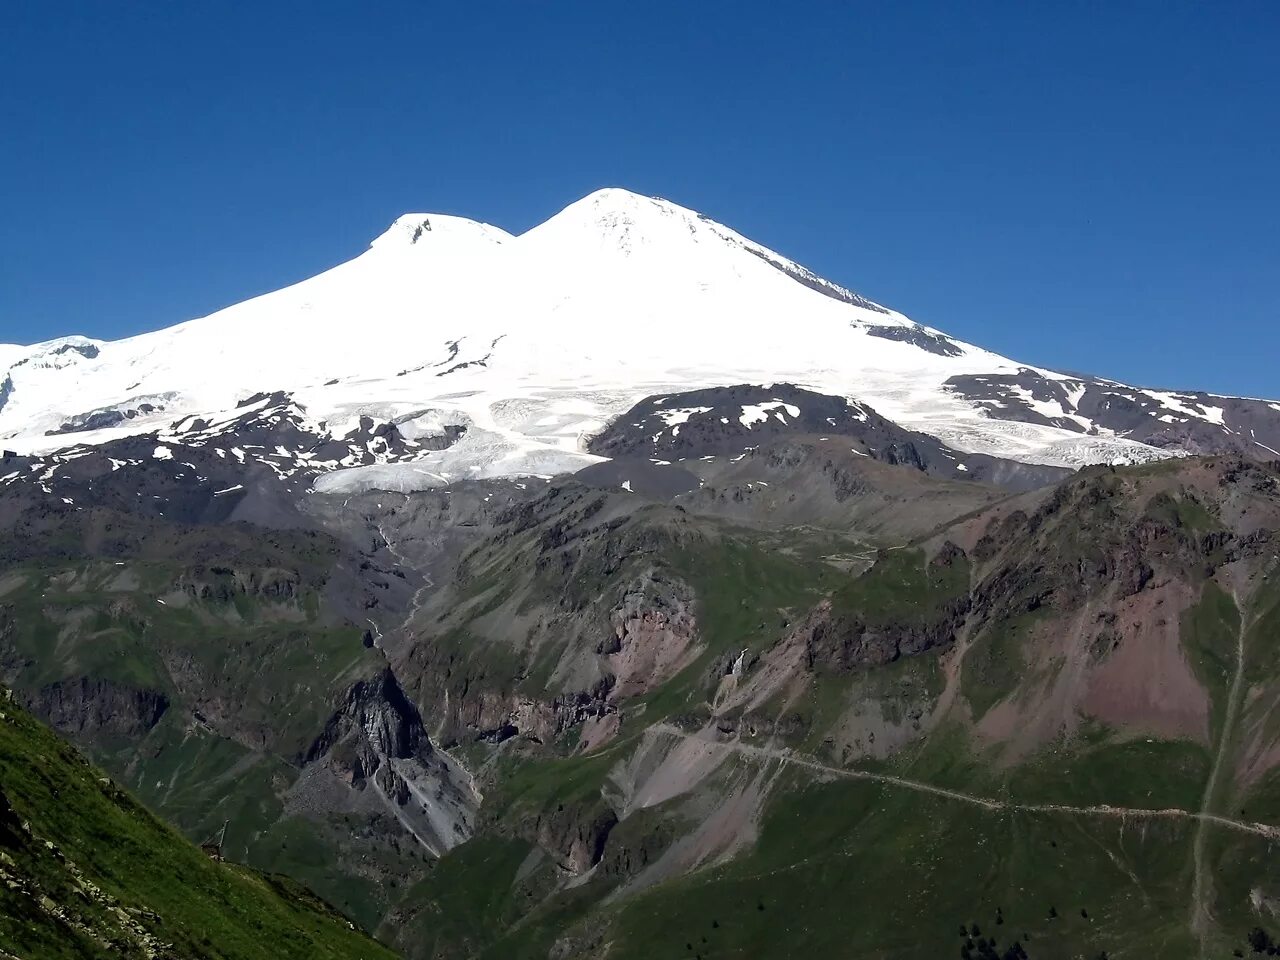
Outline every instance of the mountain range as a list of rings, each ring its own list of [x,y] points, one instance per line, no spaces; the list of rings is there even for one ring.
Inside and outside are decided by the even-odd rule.
[[[242,877],[285,875],[406,958],[789,957],[1213,957],[1270,946],[1280,904],[1280,724],[1275,707],[1280,663],[1280,402],[1127,385],[1020,364],[913,322],[698,214],[664,201],[605,189],[522,235],[434,213],[403,216],[359,258],[294,286],[161,331],[111,343],[78,337],[0,349],[0,674],[21,713],[4,761],[27,776],[53,748],[28,711],[105,768],[113,802],[152,810],[196,842],[231,824],[223,853]],[[111,896],[137,903],[135,941],[172,943],[192,907],[132,890],[122,877]],[[100,825],[50,824],[84,861],[126,827],[105,812]],[[0,855],[30,857],[34,833],[0,833]],[[94,956],[50,926],[48,956]],[[255,957],[236,932],[208,956]]]
[[[1214,396],[1198,391],[1152,390],[1018,363],[919,324],[816,274],[692,210],[618,189],[595,192],[518,237],[469,219],[431,214],[402,215],[364,254],[311,279],[162,331],[111,342],[69,336],[28,347],[0,344],[0,438],[13,452],[30,454],[149,432],[179,432],[194,420],[217,420],[253,394],[288,393],[328,434],[341,439],[365,418],[393,424],[405,438],[445,438],[450,427],[467,432],[445,449],[418,453],[419,469],[396,471],[402,482],[417,485],[466,478],[554,474],[593,462],[585,440],[645,397],[703,387],[785,382],[861,402],[905,428],[929,435],[958,450],[1049,465],[1144,462],[1174,454],[1236,451],[1267,457],[1280,447],[1280,403]]]

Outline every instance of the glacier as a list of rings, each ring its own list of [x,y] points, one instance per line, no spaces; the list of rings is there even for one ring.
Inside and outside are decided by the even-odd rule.
[[[225,419],[249,395],[283,390],[331,434],[342,435],[365,418],[401,424],[407,436],[448,423],[467,427],[463,440],[411,464],[383,464],[338,471],[321,485],[335,490],[559,473],[599,461],[585,452],[587,439],[643,397],[704,387],[785,382],[864,403],[905,427],[932,435],[958,450],[1051,465],[1145,462],[1184,452],[1136,441],[1060,401],[1024,397],[1030,408],[1068,418],[1066,426],[1003,417],[993,405],[953,389],[952,377],[1028,376],[1061,382],[1065,398],[1083,394],[1071,376],[1012,360],[929,328],[826,279],[691,209],[613,187],[595,192],[519,236],[466,218],[426,213],[401,216],[359,256],[307,280],[171,327],[114,342],[71,336],[29,346],[0,345],[0,441],[7,450],[32,455],[144,433],[163,435],[181,419]],[[1145,395],[1180,417],[1221,422],[1221,410],[1188,404],[1172,392]]]

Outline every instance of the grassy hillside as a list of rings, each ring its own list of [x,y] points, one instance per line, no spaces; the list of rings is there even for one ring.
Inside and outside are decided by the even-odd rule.
[[[636,698],[611,701],[621,718],[615,739],[542,743],[518,735],[496,746],[468,745],[468,757],[486,771],[486,815],[477,838],[447,855],[402,904],[402,946],[423,956],[772,958],[813,956],[907,960],[923,956],[1073,958],[1227,957],[1275,934],[1280,878],[1274,867],[1276,733],[1274,531],[1280,527],[1280,496],[1272,470],[1220,459],[1129,470],[1091,469],[1053,489],[1003,501],[906,546],[849,559],[818,530],[697,535],[639,551],[607,547],[623,527],[602,526],[589,550],[668,568],[689,590],[699,653],[686,668]],[[544,534],[541,570],[573,570],[590,551]],[[589,594],[607,599],[616,582],[596,564]],[[564,866],[573,844],[592,848],[590,860]]]
[[[1055,960],[1226,956],[1280,930],[1280,879],[1273,848],[1280,831],[1280,696],[1276,691],[1280,479],[1272,468],[1219,457],[1129,469],[1091,468],[1046,491],[937,504],[890,536],[824,520],[780,475],[759,484],[796,515],[750,513],[751,494],[716,512],[565,482],[461,523],[446,494],[342,505],[343,517],[365,517],[376,540],[347,569],[369,569],[374,591],[353,608],[341,604],[349,585],[323,579],[344,566],[285,544],[271,555],[209,547],[200,565],[176,557],[25,560],[0,574],[0,663],[27,699],[191,838],[232,817],[246,862],[297,877],[412,958],[846,957],[906,960],[922,956]],[[484,798],[463,842],[435,860],[405,838],[398,820],[432,801],[430,789],[375,805],[386,789],[342,746],[318,761],[303,751],[358,679],[382,662],[411,699],[434,743],[451,751]],[[388,714],[348,711],[352,730],[382,730]],[[904,506],[872,489],[859,502]],[[370,648],[369,613],[386,634]]]
[[[7,954],[29,960],[61,958],[207,958],[211,960],[247,960],[288,957],[375,960],[394,955],[362,934],[345,918],[292,881],[229,863],[216,863],[149,812],[59,738],[15,705],[6,694],[0,701],[0,946]]]

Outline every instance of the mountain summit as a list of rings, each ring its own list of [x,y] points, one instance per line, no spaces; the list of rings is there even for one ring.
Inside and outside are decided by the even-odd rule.
[[[395,425],[404,436],[462,437],[430,452],[430,479],[558,473],[597,461],[586,452],[588,440],[643,397],[706,387],[784,382],[869,405],[886,418],[963,451],[1056,466],[1143,461],[1187,453],[1233,450],[1264,458],[1280,454],[1280,404],[1188,392],[1156,391],[1033,367],[953,339],[822,277],[697,212],[667,201],[612,188],[593,193],[519,236],[466,218],[427,213],[402,215],[359,256],[308,280],[164,330],[110,343],[73,336],[27,347],[0,345],[0,438],[9,450],[28,455],[171,429],[179,421],[224,419],[251,395],[288,394],[314,423],[339,436],[354,430],[363,419]]]

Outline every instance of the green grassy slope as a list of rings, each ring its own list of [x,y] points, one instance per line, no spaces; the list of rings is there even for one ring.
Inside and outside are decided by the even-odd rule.
[[[230,863],[217,864],[122,791],[76,751],[5,698],[0,711],[0,949],[25,960],[52,958],[158,957],[251,960],[255,958],[389,958],[394,955],[356,930],[349,921],[293,882]]]
[[[812,531],[788,530],[788,553],[744,532],[686,540],[659,556],[693,592],[704,651],[699,660],[636,702],[623,704],[619,737],[597,754],[555,757],[552,745],[505,748],[492,766],[479,838],[451,852],[412,895],[431,906],[410,924],[425,956],[531,957],[848,958],[989,957],[1033,957],[1037,960],[1226,957],[1244,950],[1255,926],[1274,930],[1280,901],[1273,842],[1250,827],[1196,819],[1199,812],[1280,825],[1274,769],[1276,609],[1269,578],[1267,530],[1280,525],[1274,478],[1252,469],[1241,484],[1232,465],[1202,460],[1159,470],[1089,471],[1050,495],[1012,503],[1003,513],[967,519],[915,546],[880,552],[865,572],[822,562],[834,548],[806,550]],[[749,820],[753,842],[734,850],[644,873],[733,800],[731,789],[757,776],[769,788]],[[551,847],[519,824],[590,821],[609,805],[620,815],[594,867],[568,880],[545,871]],[[737,750],[737,763],[701,780],[702,748],[675,757],[659,779],[687,776],[692,786],[655,806],[637,807],[627,785],[646,776],[675,732],[643,732],[666,718],[703,744]],[[1225,773],[1206,807],[1205,793],[1221,742],[1242,617],[1247,626],[1242,715],[1228,732]],[[712,700],[727,654],[748,650],[742,683],[763,680],[753,712],[722,709]],[[1183,688],[1203,693],[1203,724],[1160,728],[1163,676],[1191,678]],[[805,768],[814,762],[962,791],[971,801]],[[1108,682],[1123,693],[1109,702],[1089,696]],[[982,722],[999,705],[1005,726]],[[825,598],[830,614],[809,615]],[[784,748],[800,763],[779,764]],[[885,750],[865,746],[873,732]]]
[[[349,686],[383,667],[381,654],[362,645],[360,628],[327,619],[317,588],[306,585],[307,565],[300,558],[289,596],[237,589],[227,572],[193,571],[171,560],[23,564],[10,570],[0,594],[0,668],[38,713],[40,701],[57,703],[46,691],[92,684],[106,706],[59,711],[50,721],[145,803],[195,841],[208,836],[230,818],[229,856],[253,866],[287,873],[321,893],[368,930],[375,928],[396,892],[385,881],[390,877],[413,877],[422,867],[412,850],[400,855],[388,841],[401,831],[371,824],[367,843],[339,816],[285,819],[283,796],[299,777],[299,760]],[[127,705],[140,695],[163,699],[167,707],[154,726],[129,720]],[[277,568],[250,567],[245,576],[284,577]],[[174,585],[193,582],[205,595],[194,597]],[[354,870],[343,860],[358,860],[370,869]]]
[[[755,851],[725,865],[672,882],[626,902],[616,916],[610,937],[616,957],[684,956],[710,958],[788,957],[869,958],[888,960],[961,956],[960,925],[977,925],[983,938],[996,938],[1001,955],[1017,939],[1035,960],[1098,956],[1104,949],[1110,957],[1190,957],[1190,938],[1184,919],[1189,827],[1166,824],[1140,830],[1076,817],[986,810],[971,805],[863,782],[796,783],[770,807]]]
[[[15,677],[29,690],[87,675],[169,696],[169,712],[140,738],[105,725],[73,732],[140,797],[195,837],[233,817],[235,855],[299,878],[413,958],[547,958],[989,957],[1056,959],[1225,957],[1280,914],[1280,873],[1265,831],[1197,818],[1198,812],[1280,826],[1279,593],[1271,582],[1280,498],[1271,472],[1205,460],[1130,470],[1089,469],[1051,492],[1020,497],[894,549],[872,550],[851,531],[744,525],[566,487],[535,500],[464,557],[456,574],[416,614],[410,651],[392,664],[436,737],[473,771],[484,797],[473,838],[431,864],[355,837],[383,830],[363,814],[287,815],[281,797],[299,775],[298,752],[322,722],[326,705],[371,664],[356,627],[319,618],[320,597],[304,576],[288,596],[212,588],[186,600],[171,593],[182,567],[166,557],[126,568],[116,562],[20,567],[0,593]],[[626,633],[627,655],[687,629],[687,654],[624,694],[612,695],[623,615],[649,616],[648,627]],[[872,773],[968,794],[967,799],[857,778]]]

